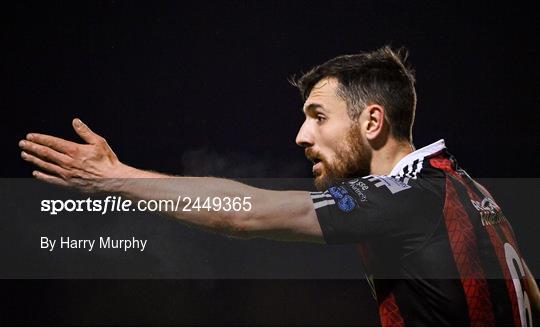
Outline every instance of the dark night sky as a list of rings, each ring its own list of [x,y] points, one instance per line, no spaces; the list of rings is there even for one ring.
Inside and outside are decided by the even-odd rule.
[[[534,177],[539,166],[537,116],[540,54],[537,11],[523,3],[417,1],[413,2],[389,1],[234,1],[122,2],[112,1],[40,2],[14,1],[2,7],[2,94],[0,101],[3,125],[0,141],[2,149],[1,177],[30,177],[31,167],[19,159],[18,140],[31,130],[76,140],[70,121],[77,116],[107,139],[121,160],[136,167],[177,174],[208,174],[232,177],[311,177],[310,166],[294,139],[303,119],[298,92],[286,79],[339,54],[371,50],[386,44],[408,47],[417,76],[418,104],[414,138],[418,148],[444,137],[452,153],[473,177]],[[49,285],[38,281],[4,284],[4,288],[20,293],[13,307],[13,323],[32,319],[47,323],[143,322],[168,324],[225,322],[310,324],[369,323],[372,316],[355,317],[355,308],[343,304],[358,300],[339,282],[250,282],[136,282],[54,282]],[[43,295],[58,289],[57,301],[34,311],[30,317],[19,305],[36,293]],[[58,299],[74,297],[74,290],[85,290],[91,301],[68,306],[66,316],[52,316],[48,308],[67,306]],[[114,288],[118,295],[102,308],[86,314],[82,309],[99,298],[99,288]],[[171,290],[183,295],[186,302],[157,309],[147,306]],[[248,306],[232,290],[253,295],[269,293],[273,296]],[[296,305],[290,298],[293,293],[308,293],[312,299]],[[176,314],[175,305],[191,307],[189,314]],[[249,307],[248,316],[233,309],[234,305]],[[320,298],[330,297],[332,304],[312,303]],[[336,316],[319,314],[328,306]],[[213,308],[226,302],[231,308]],[[331,295],[349,295],[334,300]],[[137,304],[133,299],[147,299]]]
[[[18,159],[17,140],[32,130],[74,139],[69,120],[78,115],[95,130],[107,138],[121,160],[138,167],[179,174],[191,174],[192,162],[205,163],[205,155],[254,163],[243,168],[249,173],[230,172],[210,166],[204,173],[258,177],[310,177],[310,168],[294,138],[302,120],[300,97],[286,79],[336,55],[374,49],[383,45],[406,46],[410,51],[410,60],[417,72],[418,109],[414,136],[417,148],[444,137],[450,149],[470,174],[479,177],[529,177],[540,163],[537,155],[538,133],[535,120],[539,56],[535,11],[529,8],[498,5],[490,2],[441,4],[428,1],[408,3],[382,1],[282,2],[248,2],[244,1],[147,3],[115,2],[17,2],[4,9],[2,103],[5,124],[2,141],[6,164],[1,167],[2,177],[28,177],[31,169]]]

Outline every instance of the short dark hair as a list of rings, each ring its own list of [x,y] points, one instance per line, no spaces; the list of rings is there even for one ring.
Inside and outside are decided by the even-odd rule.
[[[399,140],[407,140],[412,142],[412,127],[414,120],[416,104],[416,96],[414,71],[406,63],[408,52],[404,47],[394,51],[390,46],[385,46],[374,51],[350,55],[344,55],[329,60],[321,65],[315,67],[297,79],[291,79],[292,84],[299,89],[304,100],[307,99],[313,87],[323,78],[336,78],[339,83],[337,94],[347,103],[349,117],[354,120],[359,116],[364,108],[371,104],[379,104],[385,108],[386,118],[389,123],[392,135]]]

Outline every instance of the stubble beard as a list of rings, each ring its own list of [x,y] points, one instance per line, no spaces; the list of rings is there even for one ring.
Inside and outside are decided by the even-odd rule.
[[[347,179],[365,176],[370,174],[370,167],[372,155],[371,149],[364,140],[362,136],[359,124],[353,124],[349,130],[343,143],[338,148],[335,153],[335,159],[330,163],[325,159],[321,159],[324,165],[321,173],[315,177],[315,186],[318,190],[322,191],[327,189],[331,186],[337,184],[341,181]]]

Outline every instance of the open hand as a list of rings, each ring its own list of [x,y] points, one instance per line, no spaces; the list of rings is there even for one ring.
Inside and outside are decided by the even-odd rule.
[[[19,141],[19,145],[22,150],[21,157],[25,160],[35,165],[40,169],[33,172],[34,177],[40,180],[59,185],[76,188],[85,191],[98,191],[104,178],[122,178],[122,171],[126,166],[121,163],[104,138],[95,133],[86,125],[78,119],[74,119],[72,123],[75,131],[87,144],[80,144],[52,136],[35,133],[29,133],[24,140]]]

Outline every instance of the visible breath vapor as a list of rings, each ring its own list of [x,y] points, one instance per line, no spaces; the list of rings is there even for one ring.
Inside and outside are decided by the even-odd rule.
[[[182,155],[183,174],[193,176],[215,176],[231,178],[291,178],[306,177],[306,169],[302,162],[292,162],[282,158],[277,159],[269,154],[265,153],[250,154],[246,153],[229,153],[225,155],[217,153],[216,151],[206,148],[194,150],[188,150]]]

